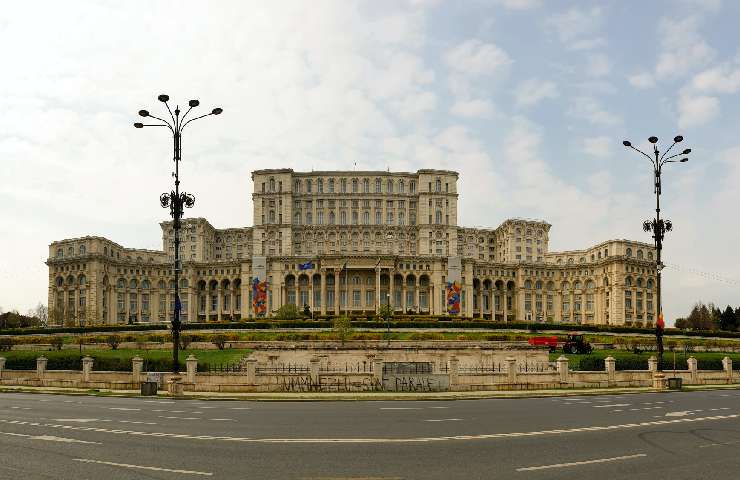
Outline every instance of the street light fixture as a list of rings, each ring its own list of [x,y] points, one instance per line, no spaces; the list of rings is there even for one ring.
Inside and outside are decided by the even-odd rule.
[[[181,159],[181,135],[184,128],[191,122],[212,115],[218,115],[223,112],[223,108],[215,108],[209,113],[192,118],[186,121],[187,117],[191,110],[201,103],[194,99],[188,102],[189,108],[182,116],[178,105],[173,112],[168,104],[169,96],[164,93],[157,97],[160,102],[164,103],[170,115],[171,122],[156,116],[143,108],[137,113],[142,117],[156,120],[156,122],[146,124],[139,122],[134,123],[134,128],[140,128],[152,126],[161,126],[169,128],[173,136],[174,151],[173,160],[175,164],[173,173],[175,189],[168,193],[160,194],[160,205],[164,208],[170,208],[170,215],[173,219],[174,241],[174,285],[175,305],[172,322],[173,356],[172,373],[179,374],[179,339],[181,327],[180,316],[181,304],[179,296],[179,275],[182,268],[179,255],[181,221],[183,214],[183,208],[192,208],[195,200],[193,195],[179,191],[179,163]]]
[[[683,141],[684,137],[679,135],[674,137],[672,145],[661,154],[657,146],[658,138],[654,136],[649,137],[648,141],[653,145],[653,156],[649,155],[634,146],[627,140],[623,141],[623,145],[634,150],[647,158],[653,166],[654,172],[654,192],[656,196],[656,217],[652,220],[643,221],[643,231],[652,232],[657,254],[656,262],[657,282],[657,295],[658,317],[656,321],[656,340],[658,351],[658,372],[662,371],[663,349],[663,338],[664,322],[662,308],[661,283],[661,271],[664,265],[661,260],[662,245],[665,234],[673,229],[672,221],[660,219],[661,174],[663,166],[668,163],[686,163],[689,158],[674,159],[677,157],[690,154],[692,149],[686,149],[679,153],[670,156],[666,156],[675,145]]]

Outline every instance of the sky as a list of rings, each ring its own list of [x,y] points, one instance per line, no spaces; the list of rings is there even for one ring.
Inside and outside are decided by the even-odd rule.
[[[669,165],[663,175],[662,214],[675,224],[664,244],[664,308],[669,325],[699,301],[740,305],[740,227],[736,210],[740,204],[740,33],[740,2],[715,0],[617,0],[600,2],[555,0],[186,2],[152,1],[79,1],[13,2],[0,10],[0,51],[4,66],[0,79],[0,308],[24,311],[47,299],[48,245],[55,240],[90,235],[101,235],[127,247],[161,249],[160,222],[168,217],[157,198],[171,187],[171,139],[164,129],[134,129],[138,109],[167,114],[156,98],[163,92],[182,105],[197,97],[204,112],[220,105],[225,113],[191,124],[183,137],[182,188],[196,196],[196,206],[186,213],[207,218],[217,228],[252,225],[251,170],[266,168],[415,171],[424,167],[459,170],[459,224],[494,228],[510,217],[543,219],[551,223],[550,251],[581,249],[615,237],[652,242],[640,225],[655,214],[651,166],[648,160],[622,146],[624,138],[645,149],[649,135],[657,135],[663,145],[679,133],[692,151],[689,163]]]

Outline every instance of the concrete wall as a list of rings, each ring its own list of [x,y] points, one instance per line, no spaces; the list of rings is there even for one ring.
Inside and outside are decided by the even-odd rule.
[[[501,364],[481,363],[464,363],[449,351],[440,353],[445,360],[434,359],[432,351],[422,351],[415,355],[410,352],[383,351],[365,359],[363,364],[353,370],[349,362],[342,364],[343,358],[358,358],[359,351],[340,352],[336,355],[326,352],[316,352],[307,360],[286,365],[273,361],[261,361],[264,355],[255,355],[244,362],[242,371],[222,374],[197,372],[197,359],[190,357],[182,381],[185,390],[205,392],[286,392],[421,391],[454,391],[575,388],[594,387],[641,387],[655,385],[654,371],[656,362],[651,359],[649,370],[635,370],[615,371],[613,359],[607,358],[605,371],[573,371],[568,368],[567,359],[561,356],[554,367],[546,365],[535,371],[524,371],[516,356],[506,357]],[[8,370],[4,368],[5,359],[0,356],[0,385],[122,389],[138,389],[141,382],[148,380],[147,373],[141,371],[141,359],[134,360],[133,373],[94,371],[92,358],[86,357],[83,361],[83,370],[47,370],[44,356],[37,359],[37,370]],[[723,370],[715,371],[696,370],[696,361],[691,357],[689,361],[690,370],[663,371],[667,378],[680,377],[686,385],[707,385],[740,383],[740,371],[732,369],[732,363],[726,357]],[[430,359],[431,371],[419,373],[396,373],[383,369],[390,362],[424,362]],[[163,389],[172,377],[171,373],[156,373],[156,380]],[[484,355],[471,354],[467,357],[475,362],[489,358]],[[295,360],[303,360],[304,351]]]

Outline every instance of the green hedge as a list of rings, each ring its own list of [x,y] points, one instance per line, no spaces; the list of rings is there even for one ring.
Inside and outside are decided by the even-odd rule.
[[[453,319],[445,316],[418,316],[408,315],[395,317],[391,324],[392,329],[415,328],[444,329],[451,328],[472,328],[494,330],[508,329],[535,332],[545,332],[555,330],[595,333],[631,333],[653,335],[655,330],[651,328],[620,326],[606,326],[567,324],[511,323],[495,322],[488,320],[457,318]],[[331,317],[323,316],[316,319],[294,320],[284,321],[271,319],[256,321],[189,323],[182,324],[184,330],[224,329],[261,330],[280,328],[332,328]],[[113,332],[127,331],[131,332],[170,329],[169,323],[161,324],[112,325],[106,326],[34,328],[0,330],[1,335],[24,335],[66,333]],[[718,331],[685,331],[673,328],[665,329],[665,336],[680,335],[699,337],[740,338],[740,332]],[[353,328],[378,328],[386,325],[382,320],[371,315],[352,317]]]
[[[39,352],[38,351],[16,352],[12,355],[7,354],[5,368],[11,370],[36,370],[36,358],[43,355],[47,357],[47,370],[82,370],[81,358],[78,351],[63,350],[61,351]],[[123,355],[117,357],[107,356],[98,356],[93,353],[89,354],[94,360],[93,367],[94,371],[109,371],[132,372],[132,356]],[[143,371],[167,372],[171,370],[172,364],[171,358],[165,356],[160,358],[144,358]],[[199,362],[198,371],[204,371],[208,370],[208,364]],[[184,367],[184,361],[187,354],[183,354],[181,359]]]
[[[648,370],[648,360],[644,358],[615,358],[615,370]],[[579,360],[578,370],[583,371],[603,371],[605,368],[605,362],[604,358],[590,357],[584,357]],[[696,367],[700,370],[722,370],[723,367],[721,359],[698,359]],[[675,369],[679,370],[688,370],[687,359],[676,359]],[[664,356],[663,363],[663,370],[668,371],[674,368],[673,360]]]

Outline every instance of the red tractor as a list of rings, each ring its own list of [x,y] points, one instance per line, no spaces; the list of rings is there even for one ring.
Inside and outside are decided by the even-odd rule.
[[[593,348],[590,343],[585,340],[583,334],[568,334],[566,340],[562,342],[562,349],[564,353],[577,354],[589,354],[592,352]],[[547,337],[532,337],[527,340],[530,345],[543,346],[547,346],[550,352],[552,353],[556,351],[560,342],[556,336],[551,336]]]

